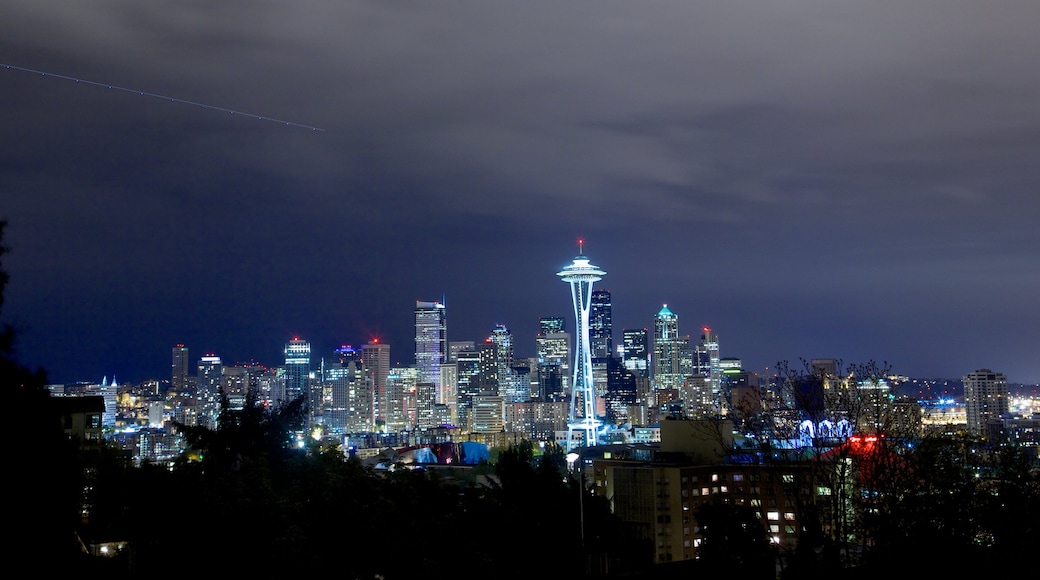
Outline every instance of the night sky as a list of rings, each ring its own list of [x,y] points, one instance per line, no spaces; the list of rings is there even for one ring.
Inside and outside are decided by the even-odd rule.
[[[18,329],[17,360],[60,382],[168,378],[174,344],[236,362],[282,365],[284,343],[296,335],[312,342],[315,360],[342,344],[360,345],[377,336],[391,345],[393,362],[412,364],[415,300],[445,300],[450,340],[483,340],[498,323],[513,331],[518,356],[533,356],[539,316],[565,316],[573,329],[569,289],[555,274],[577,254],[579,236],[589,259],[608,273],[595,287],[611,290],[616,342],[624,328],[648,328],[664,303],[678,316],[680,333],[697,336],[706,324],[718,334],[722,357],[740,357],[751,372],[770,372],[778,361],[817,358],[888,361],[895,373],[924,378],[957,378],[980,367],[1005,372],[1010,382],[1040,383],[1040,2],[935,0],[658,2],[651,1],[274,1],[0,0],[0,219],[7,219],[3,268],[11,275],[1,318]]]

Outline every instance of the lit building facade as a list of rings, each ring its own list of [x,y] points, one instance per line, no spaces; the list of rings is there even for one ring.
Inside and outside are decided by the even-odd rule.
[[[419,369],[422,382],[428,382],[440,387],[440,365],[446,362],[448,348],[446,324],[446,310],[443,303],[428,301],[417,301],[414,312],[415,320],[415,366]]]
[[[195,420],[198,425],[212,429],[216,427],[216,422],[219,411],[219,393],[222,383],[223,367],[221,357],[210,354],[200,358],[197,368],[197,383]]]
[[[373,397],[372,420],[373,424],[384,421],[386,417],[385,403],[386,397],[386,382],[391,368],[390,345],[381,342],[377,338],[362,346],[361,354],[366,374],[371,382],[372,393]]]
[[[310,363],[311,347],[310,343],[295,336],[291,341],[285,344],[284,350],[285,362],[285,404],[293,401],[302,396],[307,396],[308,413],[309,417],[315,412],[315,408],[320,409],[320,401],[312,401],[310,387]]]
[[[171,381],[170,391],[179,394],[189,394],[189,389],[190,365],[189,348],[182,344],[178,344],[172,348]]]
[[[684,378],[683,366],[683,342],[678,333],[678,317],[665,304],[655,316],[654,325],[652,364],[652,374],[653,388],[656,404],[661,404],[678,398],[678,394]]]
[[[1009,409],[1010,394],[1006,375],[987,369],[980,369],[963,376],[963,383],[966,415],[968,430],[974,435],[987,435],[989,423],[999,423],[1003,414],[1008,413]]]
[[[589,335],[590,350],[592,359],[605,359],[613,356],[612,323],[612,305],[611,293],[604,289],[597,289],[592,291],[590,304]]]

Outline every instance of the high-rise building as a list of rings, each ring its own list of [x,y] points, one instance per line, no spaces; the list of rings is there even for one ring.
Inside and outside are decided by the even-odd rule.
[[[537,397],[544,401],[558,400],[570,393],[571,369],[571,335],[561,330],[562,325],[548,325],[543,324],[541,332],[536,338],[537,370],[538,390]]]
[[[415,312],[415,366],[419,369],[421,382],[433,383],[438,389],[440,385],[440,365],[446,362],[448,350],[446,327],[446,312],[444,304],[439,302],[421,301],[416,301]]]
[[[219,413],[220,398],[219,394],[222,383],[223,367],[220,357],[210,354],[200,358],[198,365],[198,371],[196,401],[196,421],[198,425],[212,429],[216,428],[216,423]]]
[[[458,368],[457,374],[458,380],[456,407],[458,426],[468,428],[470,420],[470,413],[473,397],[482,392],[481,377],[481,351],[471,344],[468,349],[460,349],[454,350],[455,363]]]
[[[712,404],[720,405],[721,392],[722,370],[720,366],[720,356],[718,336],[714,333],[710,327],[704,326],[702,330],[701,340],[699,349],[705,353],[708,364],[706,368],[702,367],[699,373],[709,379]]]
[[[653,372],[652,376],[654,392],[657,404],[676,399],[684,378],[683,363],[683,351],[684,343],[678,332],[678,324],[677,317],[665,304],[655,316],[654,327],[652,363]]]
[[[284,405],[302,396],[308,397],[308,413],[314,413],[314,405],[318,401],[310,401],[310,360],[311,348],[310,343],[297,337],[295,337],[284,346],[285,365],[285,398]]]
[[[555,333],[561,333],[566,332],[566,325],[564,317],[541,317],[539,320],[539,334],[544,335]]]
[[[1007,413],[1009,409],[1010,394],[1006,375],[987,369],[980,369],[967,374],[963,378],[963,384],[967,425],[970,432],[976,435],[988,435],[989,423],[999,423],[1002,414]]]
[[[518,380],[513,370],[513,362],[514,348],[512,334],[504,324],[497,324],[490,336],[490,340],[496,347],[495,353],[497,370],[498,392],[507,402],[522,402],[529,398],[528,388]]]
[[[648,338],[648,329],[644,328],[640,329],[623,329],[622,359],[624,366],[637,375],[645,378],[649,377],[650,372],[648,365],[649,361]]]
[[[492,434],[502,432],[504,428],[505,402],[503,397],[489,394],[476,395],[472,403],[470,432],[482,434]]]
[[[189,390],[189,378],[190,370],[189,348],[182,344],[176,344],[172,350],[172,363],[171,384],[170,391],[179,395],[186,394]]]
[[[612,316],[611,293],[604,289],[593,290],[591,296],[589,326],[589,339],[591,356],[594,360],[599,359],[605,359],[613,356],[612,323]]]
[[[385,394],[385,400],[381,401],[382,407],[385,411],[385,432],[393,433],[412,428],[416,425],[417,417],[417,387],[419,383],[419,370],[414,367],[398,367],[392,369],[387,376]],[[430,393],[434,392],[430,389]]]
[[[450,341],[448,344],[448,362],[454,362],[457,360],[459,351],[476,351],[476,345],[475,341]]]
[[[329,364],[324,366],[322,375],[326,386],[328,403],[323,412],[322,425],[327,432],[335,434],[369,432],[374,430],[372,419],[373,396],[370,379],[365,372],[360,351],[350,345],[343,345],[336,349]]]
[[[233,366],[225,366],[223,370],[222,382],[222,389],[228,400],[229,408],[233,410],[239,410],[243,409],[250,389],[250,367],[242,365],[235,365]]]
[[[595,386],[593,381],[589,323],[593,283],[602,279],[606,272],[595,266],[583,254],[583,242],[579,240],[579,252],[572,262],[556,274],[570,285],[575,318],[575,354],[571,398],[571,413],[569,417],[567,447],[571,448],[575,445],[574,432],[584,433],[583,446],[596,446],[598,428],[601,423],[596,416]]]
[[[371,382],[373,394],[373,413],[372,422],[385,421],[386,417],[385,403],[386,399],[386,381],[391,369],[390,358],[390,345],[381,343],[378,338],[374,338],[368,343],[362,346],[361,355],[365,371]]]

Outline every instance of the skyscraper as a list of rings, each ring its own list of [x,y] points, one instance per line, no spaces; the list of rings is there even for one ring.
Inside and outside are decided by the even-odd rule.
[[[701,374],[709,379],[712,402],[717,406],[721,406],[721,396],[722,370],[720,366],[720,355],[718,337],[710,327],[705,326],[702,330],[701,341],[699,349],[705,353],[708,364],[706,368],[701,368]]]
[[[645,378],[649,377],[650,371],[648,367],[649,354],[648,347],[648,329],[642,328],[640,329],[624,329],[622,334],[623,338],[623,344],[622,359],[626,368],[638,375]]]
[[[677,317],[665,304],[655,316],[654,327],[652,363],[652,372],[653,387],[657,405],[676,398],[683,379],[683,342],[678,333],[678,326]]]
[[[217,427],[216,422],[219,411],[219,393],[222,381],[223,367],[220,357],[210,354],[200,358],[198,365],[198,371],[196,401],[196,421],[198,425],[213,429]]]
[[[976,435],[988,435],[987,424],[1001,420],[1001,415],[1008,412],[1010,393],[1008,387],[1006,375],[987,369],[980,369],[963,376],[963,383],[968,430]]]
[[[611,293],[606,289],[593,290],[591,295],[589,327],[589,338],[591,355],[593,359],[605,359],[613,356],[612,325],[612,316]]]
[[[512,334],[504,324],[497,324],[490,336],[490,340],[496,347],[495,351],[496,371],[498,386],[498,392],[507,402],[521,402],[527,400],[528,396],[527,390],[517,379],[513,370],[514,347]]]
[[[539,333],[543,335],[554,333],[561,333],[566,332],[565,317],[541,317],[539,320]]]
[[[561,400],[564,395],[570,393],[571,367],[571,335],[563,331],[564,325],[560,324],[544,324],[547,319],[543,318],[541,326],[542,332],[536,337],[537,357],[538,392],[537,397],[544,401]]]
[[[171,391],[178,394],[185,394],[188,390],[188,382],[190,365],[189,350],[184,344],[176,344],[172,350],[172,354]]]
[[[311,347],[308,341],[295,337],[284,346],[285,364],[285,394],[286,400],[282,404],[287,404],[301,396],[306,396],[310,399],[310,359]],[[309,413],[314,413],[313,403],[319,402],[307,400]]]
[[[591,264],[590,260],[583,255],[583,242],[579,240],[579,254],[557,274],[562,280],[570,285],[575,317],[575,354],[573,387],[571,394],[571,407],[568,428],[568,450],[574,446],[573,435],[576,430],[584,433],[584,445],[593,446],[597,444],[597,429],[600,423],[595,414],[595,392],[593,380],[589,330],[589,322],[593,283],[602,279],[606,272]]]
[[[415,313],[415,364],[420,373],[420,382],[432,383],[435,387],[439,388],[441,379],[440,374],[440,365],[447,361],[448,346],[446,332],[446,312],[444,304],[438,302],[416,301]]]
[[[364,368],[371,381],[373,397],[373,415],[372,420],[374,425],[377,421],[386,421],[386,382],[390,372],[390,345],[379,342],[379,338],[374,338],[368,343],[362,346],[361,354]]]

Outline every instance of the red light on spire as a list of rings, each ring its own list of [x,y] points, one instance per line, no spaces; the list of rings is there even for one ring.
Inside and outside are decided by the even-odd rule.
[[[579,254],[583,254],[583,246],[584,242],[583,238],[578,238],[579,250]]]

